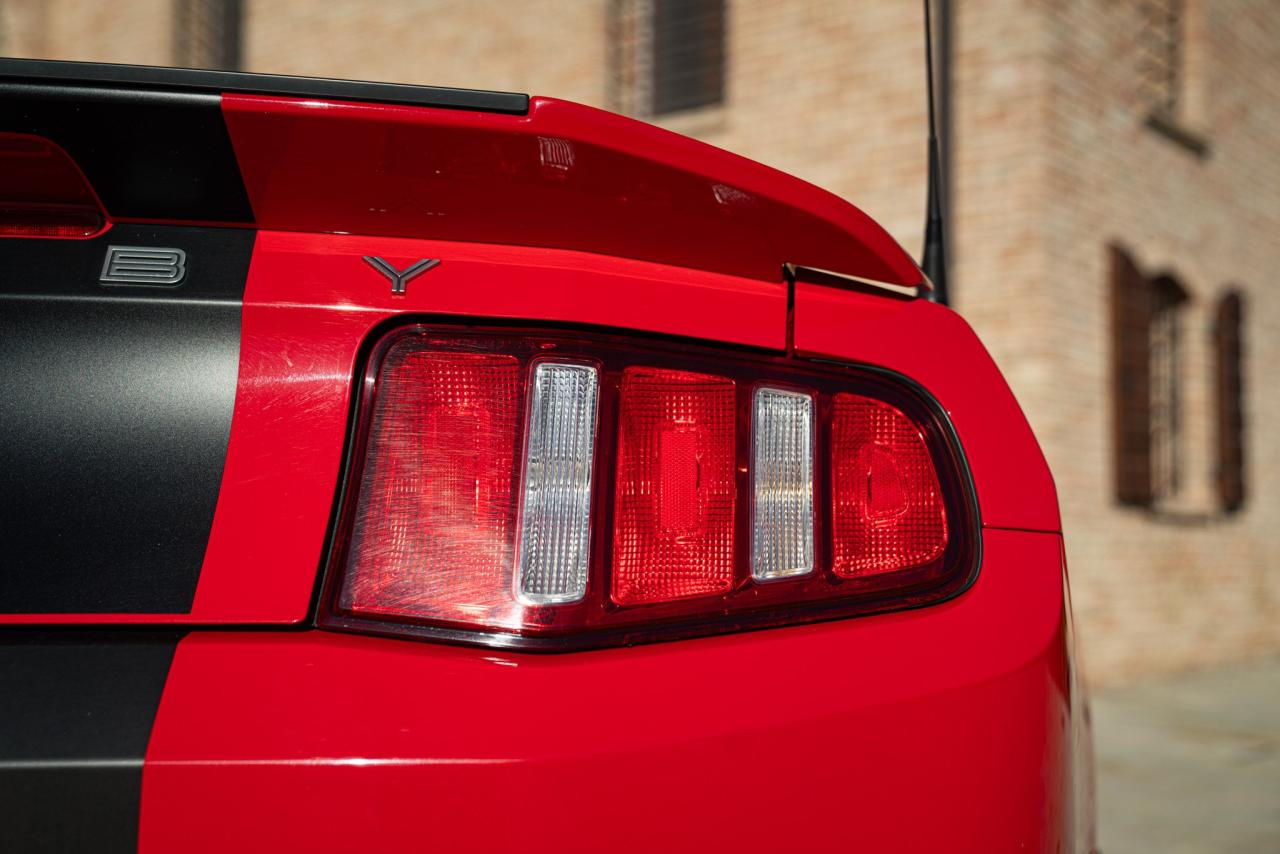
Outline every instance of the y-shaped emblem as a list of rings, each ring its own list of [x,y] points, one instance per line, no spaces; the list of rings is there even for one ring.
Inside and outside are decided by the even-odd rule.
[[[391,282],[391,293],[396,296],[405,294],[407,284],[410,280],[440,264],[440,259],[421,259],[403,270],[399,270],[381,257],[373,256],[363,256],[363,260],[387,277]]]

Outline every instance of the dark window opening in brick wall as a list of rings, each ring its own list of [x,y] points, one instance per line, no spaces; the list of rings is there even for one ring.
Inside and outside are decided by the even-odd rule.
[[[1133,47],[1138,95],[1146,126],[1198,157],[1208,157],[1209,148],[1203,114],[1204,104],[1203,78],[1206,56],[1202,39],[1205,0],[1140,0],[1137,5]],[[1118,3],[1116,8],[1129,8]]]
[[[608,7],[609,103],[616,111],[639,116],[652,117],[716,105],[723,102],[725,89],[725,47],[726,13],[724,0],[611,0]]]
[[[1152,111],[1170,119],[1176,118],[1179,110],[1183,83],[1185,18],[1184,0],[1140,0],[1139,9],[1140,15],[1136,43],[1141,97]]]
[[[1181,426],[1181,309],[1187,298],[1186,290],[1171,276],[1146,277],[1126,251],[1112,246],[1111,253],[1113,447],[1115,451],[1116,494],[1119,503],[1150,508],[1176,495],[1182,479]]]
[[[716,104],[722,102],[724,89],[724,0],[653,0],[653,114],[658,115]]]
[[[1216,309],[1213,328],[1216,377],[1217,443],[1217,482],[1218,496],[1222,509],[1230,514],[1242,508],[1246,496],[1243,366],[1243,341],[1244,301],[1240,291],[1232,289],[1220,298]]]
[[[1151,290],[1151,315],[1149,321],[1150,397],[1151,492],[1154,501],[1168,500],[1178,493],[1182,479],[1182,460],[1181,385],[1179,381],[1182,358],[1181,325],[1181,305],[1186,301],[1186,292],[1173,277],[1161,276],[1150,281],[1148,286]]]
[[[222,70],[240,70],[242,62],[242,31],[243,15],[242,0],[173,0],[173,48],[174,64],[179,67],[202,68]]]

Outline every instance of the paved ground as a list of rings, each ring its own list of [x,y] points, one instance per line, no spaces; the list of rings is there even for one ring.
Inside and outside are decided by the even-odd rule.
[[[1276,852],[1280,854],[1280,658],[1275,660],[1110,689],[1093,697],[1098,771],[1099,841],[1103,854],[1128,854],[1132,852]]]

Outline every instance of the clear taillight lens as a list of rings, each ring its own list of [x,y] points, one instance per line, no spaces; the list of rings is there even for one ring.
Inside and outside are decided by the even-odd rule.
[[[580,601],[586,593],[589,556],[592,468],[595,444],[598,388],[597,370],[594,366],[540,362],[533,367],[523,479],[518,584],[519,599],[530,604],[557,604]]]
[[[370,357],[322,623],[335,627],[533,647],[577,647],[779,624],[936,601],[963,588],[976,564],[972,491],[961,475],[958,448],[937,408],[894,381],[846,368],[686,346],[666,347],[599,335],[468,331],[415,327],[389,334]]]
[[[809,392],[761,387],[754,391],[752,409],[752,551],[751,574],[758,582],[807,575],[814,569],[814,396]]]

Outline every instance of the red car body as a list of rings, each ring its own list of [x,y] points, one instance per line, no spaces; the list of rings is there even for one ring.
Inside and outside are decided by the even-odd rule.
[[[860,850],[1085,851],[1093,846],[1089,730],[1075,662],[1061,527],[1051,475],[1030,428],[1000,373],[969,326],[954,311],[900,291],[926,285],[916,265],[879,226],[851,205],[790,176],[644,124],[546,97],[507,112],[276,92],[264,77],[146,78],[124,69],[108,80],[32,67],[3,69],[10,78],[67,86],[67,78],[113,89],[214,92],[253,218],[117,214],[106,197],[102,242],[129,224],[254,230],[242,297],[233,411],[214,509],[188,608],[5,608],[0,623],[62,631],[148,626],[178,631],[141,758],[135,841],[139,850]],[[391,327],[425,320],[446,328],[584,329],[795,360],[867,366],[904,378],[939,404],[962,450],[977,511],[973,539],[979,557],[971,583],[943,602],[765,629],[554,653],[327,630],[320,584],[332,546],[364,351]],[[395,294],[364,256],[403,268],[423,257],[441,264]],[[67,150],[96,189],[95,173],[55,131],[12,123],[0,130],[37,136]]]

